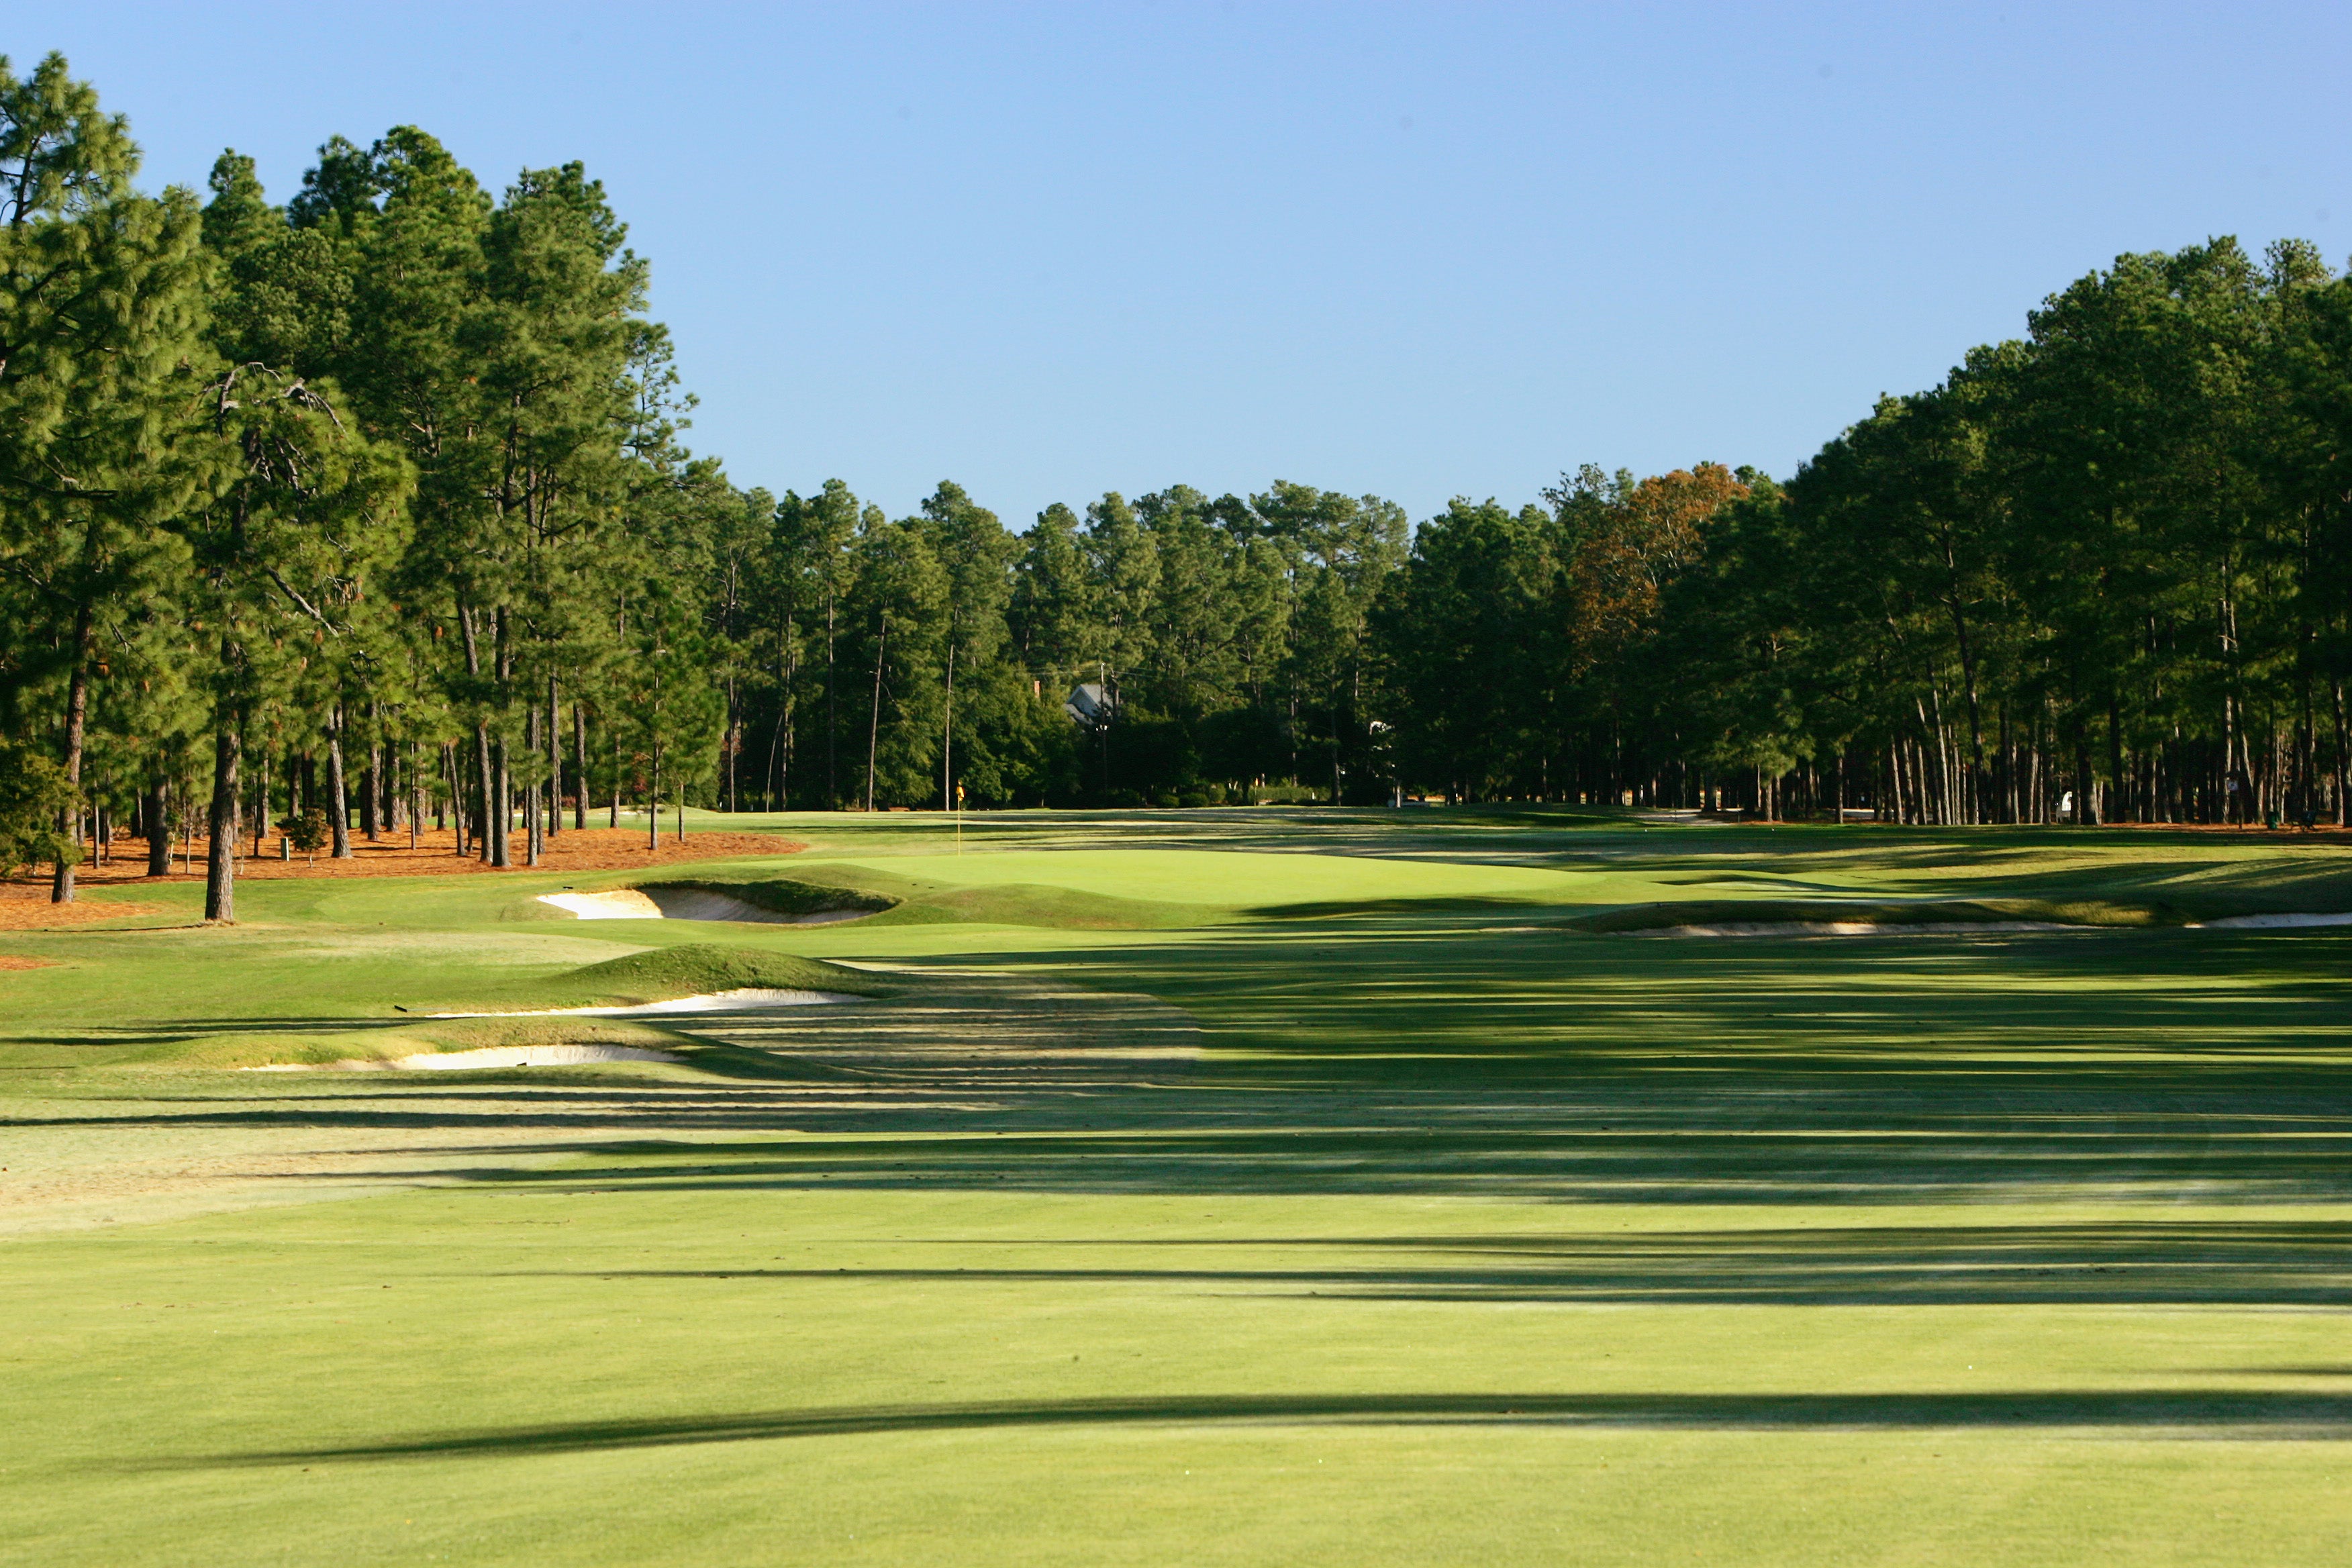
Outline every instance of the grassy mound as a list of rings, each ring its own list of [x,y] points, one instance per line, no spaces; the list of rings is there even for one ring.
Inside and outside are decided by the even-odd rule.
[[[1040,884],[1003,883],[967,887],[930,889],[905,900],[875,923],[977,923],[1079,930],[1154,930],[1181,929],[1217,922],[1231,916],[1212,907],[1124,898]]]
[[[864,925],[986,924],[1076,930],[1171,930],[1228,922],[1239,918],[1231,910],[1208,904],[1129,898],[1042,883],[1011,882],[961,885],[927,881],[874,867],[851,868],[809,867],[803,875],[839,874],[844,880],[817,887],[814,891],[832,899],[865,900],[824,905],[818,908],[880,908]],[[760,903],[747,889],[764,885],[708,882],[699,885]],[[797,906],[767,904],[799,913]]]
[[[586,1006],[626,1006],[741,989],[808,990],[870,996],[883,994],[888,989],[867,973],[835,964],[762,950],[707,943],[688,943],[646,951],[478,994],[461,1003],[407,1009],[411,1011],[536,1010]]]
[[[546,1018],[438,1019],[320,1032],[238,1033],[193,1041],[170,1055],[170,1064],[225,1068],[275,1066],[324,1067],[354,1063],[386,1063],[420,1054],[541,1046],[601,1045],[681,1053],[692,1043],[669,1029],[632,1020],[551,1017]]]
[[[895,908],[900,900],[851,887],[825,885],[782,879],[738,881],[706,879],[666,879],[635,884],[640,890],[687,889],[722,894],[771,911],[793,916],[844,913],[880,913]]]
[[[2095,927],[2148,927],[2183,924],[2186,917],[2168,906],[2095,899],[1998,899],[1992,900],[1884,902],[1834,900],[1712,900],[1641,904],[1577,917],[1561,923],[1571,929],[1595,932],[1618,933],[1696,926],[1768,923],[1863,923],[1895,928],[1921,925],[2028,922]]]
[[[416,1055],[548,1046],[607,1046],[663,1052],[683,1059],[675,1064],[638,1060],[548,1067],[478,1068],[482,1072],[523,1072],[530,1081],[544,1083],[558,1074],[648,1075],[659,1078],[714,1074],[730,1078],[800,1079],[813,1074],[769,1053],[698,1037],[682,1028],[631,1019],[553,1017],[431,1019],[320,1033],[239,1034],[205,1038],[161,1055],[152,1053],[138,1065],[236,1068],[283,1067],[330,1068],[388,1064]]]
[[[1255,918],[1268,920],[1317,920],[1364,915],[1394,915],[1441,918],[1451,916],[1490,916],[1507,913],[1524,915],[1530,907],[1528,900],[1489,896],[1416,897],[1321,900],[1255,906],[1246,912]]]

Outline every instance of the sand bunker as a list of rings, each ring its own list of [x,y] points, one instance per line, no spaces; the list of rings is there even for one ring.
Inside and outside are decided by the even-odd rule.
[[[616,1061],[678,1062],[685,1058],[674,1053],[644,1048],[600,1045],[549,1045],[510,1047],[489,1047],[461,1051],[417,1053],[394,1060],[390,1065],[400,1069],[435,1070],[576,1065]]]
[[[2075,931],[2111,929],[2055,922],[2013,921],[1886,923],[1864,921],[1814,922],[1737,922],[1665,927],[1624,933],[1641,936],[1676,937],[1761,936],[1865,936],[1980,934]]]
[[[241,1070],[266,1072],[405,1070],[459,1070],[579,1065],[620,1061],[651,1061],[675,1063],[686,1059],[677,1054],[644,1048],[603,1045],[573,1044],[480,1048],[448,1052],[425,1052],[390,1059],[353,1059],[321,1065],[280,1063],[248,1068]]]
[[[541,896],[538,901],[566,910],[582,920],[659,919],[809,925],[834,923],[857,919],[876,911],[860,910],[834,910],[795,915],[766,909],[724,893],[700,888],[625,889],[595,893],[562,893]]]
[[[664,919],[662,910],[652,899],[639,889],[630,889],[597,893],[567,893],[539,896],[539,902],[567,910],[582,920],[639,919]]]
[[[622,1016],[719,1012],[856,1002],[869,999],[853,994],[794,989],[747,988],[638,1005],[509,1011],[440,1013],[426,1016],[435,1018],[565,1016]]]
[[[2199,922],[2199,929],[2284,929],[2352,925],[2352,912],[2342,913],[2292,914],[2288,913],[2231,917]]]

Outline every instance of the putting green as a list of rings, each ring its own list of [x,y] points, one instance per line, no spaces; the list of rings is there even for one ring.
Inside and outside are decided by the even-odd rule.
[[[570,920],[532,901],[555,878],[252,883],[246,927],[10,934],[0,950],[55,965],[0,972],[0,1276],[10,1442],[0,1473],[0,1563],[2208,1563],[2335,1562],[2352,1551],[2352,1363],[2342,1348],[2352,1283],[2352,931],[2149,929],[1697,941],[1573,930],[1590,911],[1695,900],[2091,899],[2212,913],[2352,910],[2344,851],[2250,835],[1707,828],[1547,812],[1208,812],[968,818],[908,817],[759,819],[814,846],[804,856],[696,867],[698,879],[842,882],[901,900],[887,916],[816,928]],[[870,1002],[702,1021],[695,1062],[415,1075],[227,1073],[188,1064],[247,1043],[341,1039],[436,996],[568,994],[577,971],[652,949],[620,973],[688,986],[795,956],[879,970]]]

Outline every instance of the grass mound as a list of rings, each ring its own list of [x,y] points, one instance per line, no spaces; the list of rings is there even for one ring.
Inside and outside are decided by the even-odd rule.
[[[929,890],[908,900],[877,923],[977,923],[1080,930],[1150,930],[1180,929],[1213,923],[1228,916],[1214,908],[1156,900],[1129,899],[1040,884],[1003,883]]]
[[[1861,923],[1895,928],[1921,925],[2028,922],[2095,927],[2149,927],[2183,924],[2186,917],[2167,905],[2079,899],[2010,899],[1885,902],[1835,900],[1716,900],[1651,903],[1609,910],[1561,922],[1570,929],[1607,934],[1696,926],[1769,923]]]
[[[883,994],[887,988],[868,974],[839,965],[763,950],[708,943],[690,943],[648,950],[548,976],[497,988],[457,1005],[434,1006],[431,1011],[535,1010],[585,1006],[627,1006],[742,989],[810,990],[868,996]]]
[[[415,1055],[539,1046],[612,1046],[683,1053],[692,1043],[672,1030],[628,1019],[548,1018],[437,1019],[318,1032],[238,1033],[193,1041],[170,1055],[169,1064],[236,1068],[272,1066],[326,1067],[347,1064],[389,1063]]]
[[[813,889],[824,897],[866,901],[837,903],[819,908],[880,908],[863,926],[982,924],[1077,930],[1171,930],[1229,922],[1238,918],[1232,910],[1215,905],[1122,897],[1041,883],[1010,882],[960,885],[926,881],[874,867],[840,868],[843,882],[824,884]],[[705,886],[757,902],[745,889],[766,884],[709,884]],[[812,876],[834,870],[830,868],[810,867]]]
[[[635,884],[639,890],[683,889],[722,894],[771,911],[793,916],[846,913],[880,913],[895,908],[900,900],[851,887],[825,885],[780,879],[744,881],[666,879]]]
[[[1364,915],[1396,915],[1437,918],[1451,916],[1486,916],[1506,913],[1525,914],[1530,906],[1528,900],[1489,896],[1415,897],[1324,900],[1255,906],[1246,911],[1253,917],[1268,920],[1314,920]]]
[[[432,1019],[320,1033],[232,1035],[192,1042],[164,1057],[152,1057],[139,1065],[247,1068],[275,1067],[331,1068],[388,1064],[420,1055],[535,1047],[604,1046],[657,1051],[683,1058],[676,1064],[638,1060],[553,1067],[479,1068],[483,1072],[524,1072],[530,1081],[544,1083],[562,1074],[677,1076],[683,1074],[751,1079],[799,1079],[813,1075],[770,1053],[698,1037],[681,1028],[632,1019],[551,1017]]]

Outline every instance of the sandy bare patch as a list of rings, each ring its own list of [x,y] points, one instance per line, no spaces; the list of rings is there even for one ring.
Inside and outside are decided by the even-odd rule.
[[[386,1060],[351,1060],[316,1066],[306,1064],[269,1064],[241,1070],[267,1072],[360,1070],[466,1070],[577,1065],[622,1061],[680,1062],[686,1058],[675,1053],[635,1047],[587,1044],[568,1044],[482,1048],[446,1052],[425,1052]]]
[[[867,1001],[871,998],[850,994],[796,989],[746,988],[637,1005],[489,1012],[437,1013],[425,1016],[436,1018],[568,1016],[628,1016],[723,1012]]]
[[[55,966],[55,961],[20,955],[0,954],[0,971],[22,971]]]
[[[677,1062],[686,1059],[676,1053],[635,1047],[597,1045],[551,1045],[517,1047],[491,1047],[463,1051],[420,1053],[398,1058],[392,1064],[397,1068],[414,1070],[459,1070],[494,1068],[562,1066],[623,1061]]]
[[[634,888],[596,893],[562,893],[540,896],[537,901],[568,911],[582,920],[661,919],[664,911],[648,895]]]

